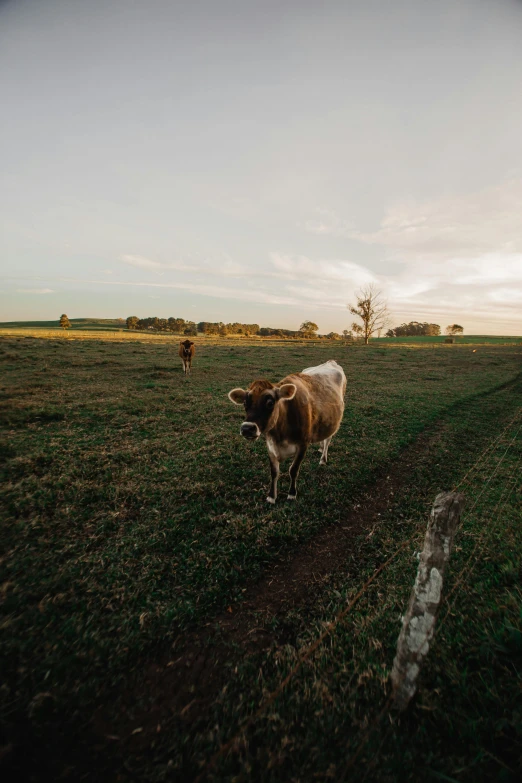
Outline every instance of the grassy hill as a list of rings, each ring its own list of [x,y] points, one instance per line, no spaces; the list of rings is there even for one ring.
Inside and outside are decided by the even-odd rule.
[[[516,344],[522,342],[522,337],[510,336],[467,335],[462,335],[454,337],[455,344]],[[444,343],[447,336],[442,335],[438,336],[421,336],[399,337],[389,337],[378,338],[371,341],[380,344],[431,344]]]
[[[70,319],[71,330],[104,330],[102,331],[121,329],[126,327],[125,319],[77,318],[75,319]],[[28,321],[0,322],[0,329],[27,328],[35,329],[36,328],[56,328],[60,326],[59,319],[49,321]]]

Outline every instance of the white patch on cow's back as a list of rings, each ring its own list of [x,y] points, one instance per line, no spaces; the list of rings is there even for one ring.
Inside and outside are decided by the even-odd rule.
[[[330,360],[317,366],[307,368],[302,370],[302,374],[327,376],[341,384],[342,384],[343,380],[346,380],[343,368],[334,360]]]
[[[346,389],[347,380],[343,368],[334,360],[330,360],[322,364],[314,367],[310,367],[303,370],[302,374],[312,375],[323,379],[323,381],[333,385],[334,387],[338,389],[342,400],[343,400]]]

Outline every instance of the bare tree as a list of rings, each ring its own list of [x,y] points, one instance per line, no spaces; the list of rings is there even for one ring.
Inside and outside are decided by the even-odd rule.
[[[356,305],[349,304],[348,308],[351,313],[361,319],[362,324],[355,322],[351,325],[355,334],[364,338],[365,344],[368,344],[370,339],[375,332],[381,333],[384,328],[388,325],[390,318],[386,300],[384,299],[381,291],[377,289],[374,284],[368,284],[360,289],[356,294]]]

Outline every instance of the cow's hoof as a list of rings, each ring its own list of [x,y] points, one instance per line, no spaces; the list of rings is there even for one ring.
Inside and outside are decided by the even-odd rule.
[[[327,464],[327,460],[322,458],[321,457],[319,464],[320,465],[325,465]]]
[[[295,501],[296,499],[296,495],[288,494],[287,499]]]
[[[276,502],[276,499],[269,496],[266,499],[268,503],[273,504],[277,503]]]

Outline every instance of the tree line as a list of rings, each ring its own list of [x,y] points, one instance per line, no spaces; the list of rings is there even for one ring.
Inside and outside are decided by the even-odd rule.
[[[386,333],[386,337],[422,336],[439,336],[441,333],[441,328],[438,324],[434,324],[425,322],[421,323],[414,321],[407,324],[403,324],[393,329],[389,329]],[[463,333],[463,326],[456,324],[450,324],[445,329],[445,333],[450,336],[455,336]]]
[[[259,334],[260,328],[258,324],[245,324],[237,322],[230,323],[218,322],[198,322],[188,321],[182,318],[177,318],[171,317],[167,319],[164,318],[152,317],[140,319],[136,316],[131,316],[126,319],[127,328],[131,330],[150,330],[162,332],[170,332],[183,335],[194,336],[198,333],[213,335],[225,336],[229,334],[239,334],[248,336]]]
[[[196,337],[198,333],[220,336],[235,335],[288,338],[308,338],[337,340],[346,339],[362,339],[366,345],[376,333],[378,337],[389,324],[390,319],[386,301],[382,297],[382,293],[371,283],[356,294],[356,303],[348,305],[349,311],[359,318],[359,322],[353,322],[351,330],[343,330],[342,335],[332,331],[325,335],[318,335],[318,324],[308,320],[303,322],[298,330],[281,329],[237,322],[226,323],[222,322],[196,322],[174,317],[167,318],[151,317],[141,319],[136,316],[127,316],[126,325],[128,330],[148,330]],[[439,336],[442,332],[439,324],[413,321],[387,330],[386,337]],[[463,327],[458,324],[449,324],[444,331],[449,337],[464,333]],[[70,321],[65,313],[60,318],[60,326],[64,329],[70,328]]]
[[[198,330],[195,322],[186,320],[182,318],[173,318],[175,317],[166,318],[150,317],[141,319],[136,316],[131,316],[126,319],[127,330],[151,330],[161,332],[169,332],[191,336],[195,336]]]
[[[387,331],[385,337],[423,336],[437,336],[441,334],[441,329],[440,325],[431,323],[413,321],[407,324],[403,324]]]
[[[187,321],[182,318],[164,318],[152,317],[140,319],[136,316],[131,316],[126,319],[127,328],[131,330],[148,330],[162,332],[170,332],[190,336],[201,334],[220,336],[235,335],[270,337],[291,338],[340,339],[352,337],[352,333],[344,330],[343,335],[333,332],[323,335],[318,335],[318,325],[311,321],[304,321],[298,330],[267,327],[261,327],[257,324],[248,324],[237,322],[226,323],[222,322],[197,322]]]

